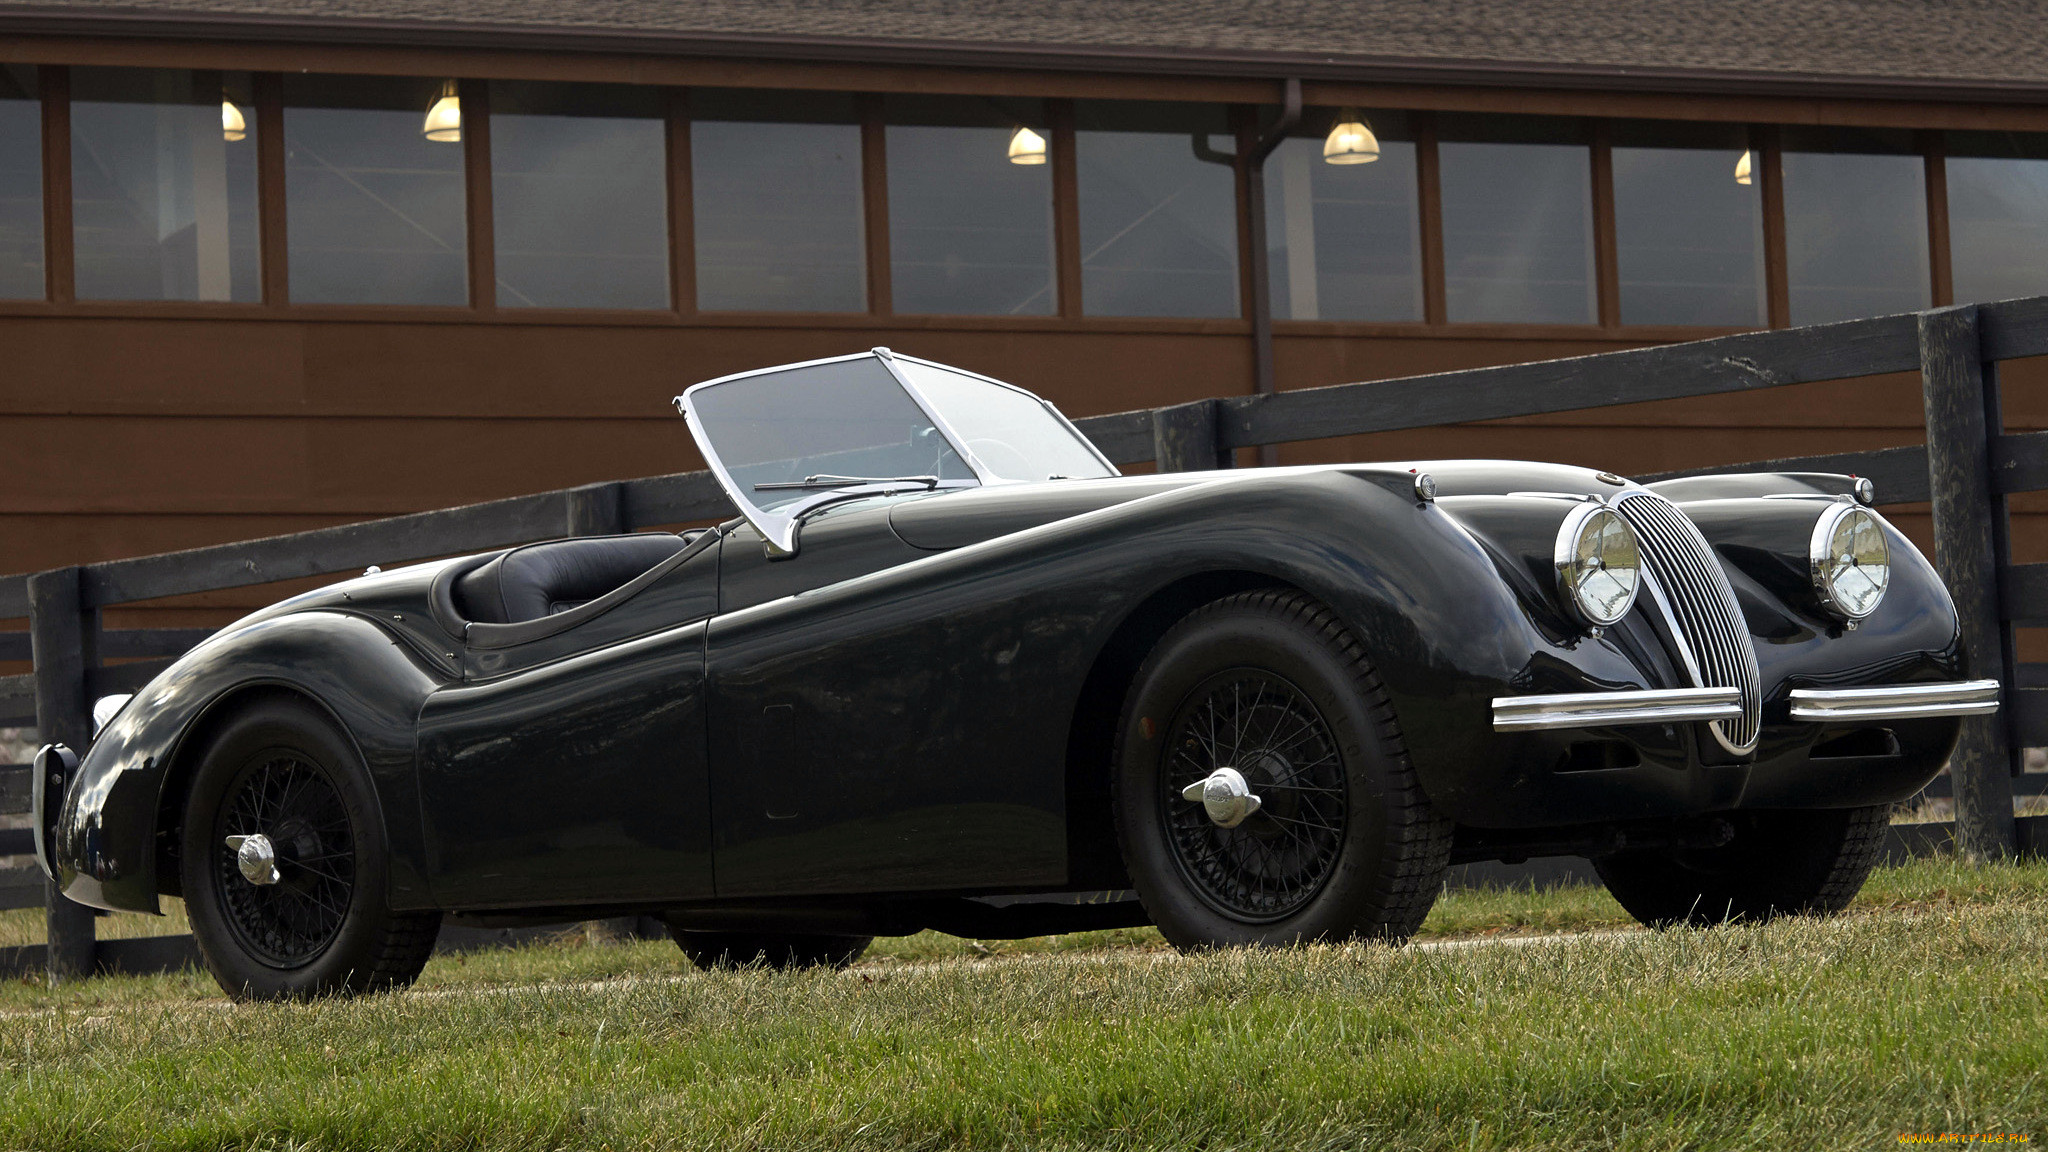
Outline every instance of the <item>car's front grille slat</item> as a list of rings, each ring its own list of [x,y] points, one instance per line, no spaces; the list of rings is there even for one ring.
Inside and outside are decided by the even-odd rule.
[[[1700,530],[1671,502],[1650,492],[1634,491],[1621,495],[1612,504],[1637,533],[1649,571],[1666,592],[1680,640],[1691,648],[1704,687],[1737,688],[1742,696],[1743,714],[1740,720],[1713,721],[1711,725],[1730,750],[1745,751],[1754,746],[1761,726],[1760,673],[1745,621],[1725,573]]]

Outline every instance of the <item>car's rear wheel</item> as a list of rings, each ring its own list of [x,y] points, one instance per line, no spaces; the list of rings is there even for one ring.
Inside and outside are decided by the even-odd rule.
[[[188,914],[204,962],[224,990],[237,999],[273,1000],[360,993],[407,985],[417,977],[436,941],[439,913],[396,913],[386,906],[387,851],[374,795],[354,747],[323,715],[304,702],[277,697],[238,711],[214,732],[203,752],[184,813],[181,869]]]
[[[1594,859],[1595,868],[1615,899],[1640,922],[1655,927],[1767,921],[1783,915],[1828,915],[1845,909],[1864,884],[1882,852],[1891,806],[1880,805],[1853,809],[1745,812],[1729,817],[1736,832],[1726,845],[1710,848],[1662,848],[1623,852]]]
[[[695,966],[706,971],[757,965],[777,969],[825,967],[844,968],[860,957],[872,942],[872,937],[854,936],[690,931],[671,927],[671,933],[679,947]]]
[[[1398,941],[1415,933],[1433,902],[1448,862],[1452,825],[1436,814],[1415,777],[1385,692],[1357,640],[1329,610],[1299,592],[1271,590],[1239,594],[1197,609],[1167,632],[1140,667],[1119,724],[1111,795],[1126,868],[1147,910],[1168,940],[1183,949],[1233,945],[1278,945],[1362,937]]]

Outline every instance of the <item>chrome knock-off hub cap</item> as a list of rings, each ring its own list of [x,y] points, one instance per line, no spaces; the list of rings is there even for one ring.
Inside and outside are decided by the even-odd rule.
[[[274,885],[282,878],[277,866],[277,855],[274,845],[268,837],[262,834],[232,835],[225,838],[226,846],[236,852],[236,863],[243,878],[253,885]]]
[[[1261,798],[1252,794],[1245,778],[1236,768],[1226,766],[1215,769],[1209,776],[1186,787],[1181,794],[1184,800],[1201,803],[1210,820],[1221,828],[1234,828],[1262,807]]]

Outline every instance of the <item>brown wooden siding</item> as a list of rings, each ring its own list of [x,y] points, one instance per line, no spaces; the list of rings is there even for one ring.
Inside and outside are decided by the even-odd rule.
[[[10,351],[0,389],[0,570],[20,571],[223,541],[583,483],[701,466],[669,399],[688,383],[731,371],[884,345],[1013,379],[1079,416],[1250,390],[1249,333],[1105,326],[1103,331],[989,331],[985,326],[815,328],[387,322],[352,320],[188,320],[0,317],[0,344]],[[1731,461],[1912,443],[1920,436],[1918,381],[1910,376],[1877,378],[1287,445],[1281,461],[1492,456],[1543,458],[1643,473]],[[1282,389],[1574,355],[1629,346],[1614,339],[1309,336],[1285,331],[1275,340]],[[2048,427],[2048,398],[2039,361],[2008,367],[2008,423],[2015,429]],[[2028,559],[2045,549],[2048,518],[2026,507],[2018,535]]]

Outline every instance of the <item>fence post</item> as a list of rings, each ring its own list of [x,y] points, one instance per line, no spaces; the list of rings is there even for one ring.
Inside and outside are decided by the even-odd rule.
[[[2002,432],[1996,383],[1983,364],[1976,307],[1968,305],[1922,312],[1918,321],[1936,566],[1954,598],[1973,674],[2004,680],[2006,709],[2012,708],[2014,683],[2009,671],[2010,642],[1999,601],[1999,569],[2005,562],[2005,500],[1992,489],[1989,461],[1991,438]],[[1950,763],[1954,795],[1957,852],[1974,861],[2005,859],[2016,852],[2011,780],[2015,751],[2010,742],[2007,711],[1963,720],[1961,737]]]
[[[1152,410],[1155,469],[1160,472],[1179,472],[1211,470],[1227,466],[1224,455],[1219,445],[1219,401],[1212,398]]]
[[[91,611],[83,605],[81,567],[69,567],[33,574],[28,583],[31,612],[31,649],[34,666],[37,720],[40,737],[45,743],[64,743],[83,756],[92,736],[86,676],[97,631]],[[52,884],[46,882],[46,959],[48,979],[53,983],[90,976],[95,963],[95,924],[93,910],[65,899]]]
[[[566,535],[573,536],[611,535],[630,531],[624,517],[624,485],[618,481],[583,486],[566,491]]]

